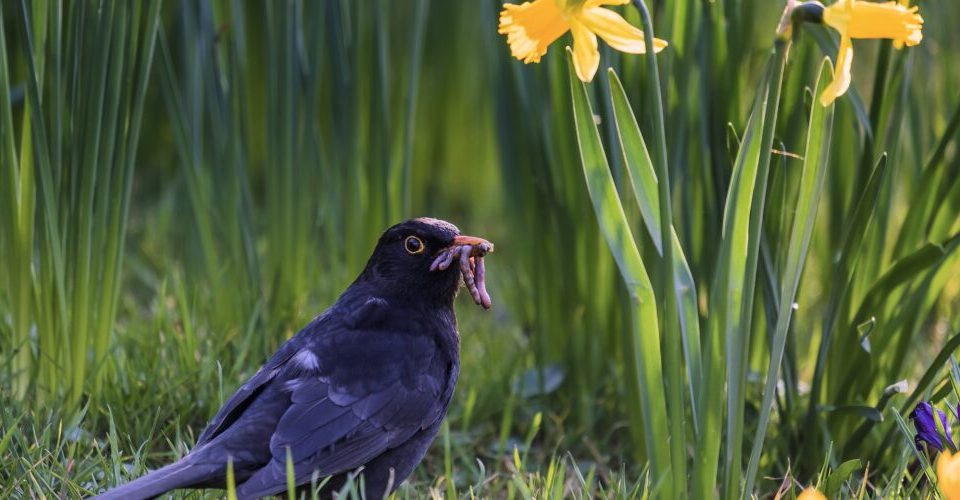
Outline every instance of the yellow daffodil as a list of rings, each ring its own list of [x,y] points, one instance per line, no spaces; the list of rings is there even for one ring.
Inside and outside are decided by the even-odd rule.
[[[506,35],[513,56],[527,63],[538,62],[547,51],[548,46],[569,30],[575,42],[573,48],[575,69],[580,81],[588,82],[592,80],[599,66],[597,35],[613,48],[627,53],[642,54],[646,52],[644,32],[628,23],[618,14],[601,6],[627,4],[630,0],[536,0],[520,4],[505,4],[500,16],[498,33]],[[666,41],[654,39],[654,48],[657,53],[668,45]]]
[[[937,482],[940,489],[948,500],[960,500],[960,453],[953,454],[947,449],[943,449],[937,458],[936,463],[936,468]]]
[[[814,487],[810,486],[805,489],[797,496],[797,500],[826,500],[826,496],[821,492]]]
[[[912,46],[919,44],[922,39],[922,30],[923,20],[916,7],[907,7],[907,1],[878,3],[861,0],[839,0],[823,10],[823,22],[840,32],[841,39],[837,57],[834,80],[824,91],[820,97],[821,104],[826,106],[845,93],[850,84],[853,54],[852,39],[892,39],[896,47],[900,49],[903,45]]]

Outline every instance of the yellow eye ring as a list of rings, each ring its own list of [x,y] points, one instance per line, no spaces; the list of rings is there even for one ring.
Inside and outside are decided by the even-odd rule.
[[[404,245],[405,249],[409,254],[414,255],[420,254],[425,251],[426,247],[422,240],[416,236],[408,236],[405,240]]]

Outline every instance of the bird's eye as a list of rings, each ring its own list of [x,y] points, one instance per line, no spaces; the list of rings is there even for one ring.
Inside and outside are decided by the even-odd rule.
[[[405,240],[405,247],[406,251],[412,255],[420,254],[425,251],[425,246],[422,240],[416,236],[408,236]]]

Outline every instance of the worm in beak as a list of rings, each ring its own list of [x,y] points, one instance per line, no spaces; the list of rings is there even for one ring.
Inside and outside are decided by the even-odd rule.
[[[463,279],[475,303],[489,310],[493,304],[485,286],[485,269],[483,259],[486,254],[494,252],[494,245],[488,241],[473,236],[457,235],[451,245],[438,253],[431,265],[430,271],[447,270],[454,262],[458,262]]]

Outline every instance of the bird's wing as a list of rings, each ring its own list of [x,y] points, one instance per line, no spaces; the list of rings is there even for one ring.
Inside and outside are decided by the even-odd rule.
[[[296,342],[289,341],[280,347],[276,353],[249,379],[226,401],[201,434],[198,439],[196,446],[197,448],[209,442],[228,428],[242,415],[244,411],[256,398],[259,393],[280,373],[284,366],[298,351],[299,347]],[[324,314],[313,320],[305,329],[309,329],[322,322],[328,314]]]
[[[429,427],[442,418],[445,408],[442,395],[446,388],[450,366],[429,338],[385,333],[352,331],[349,339],[338,338],[334,348],[316,353],[321,375],[297,377],[283,383],[290,392],[290,405],[278,422],[270,441],[272,460],[241,485],[238,495],[255,497],[280,493],[286,490],[286,466],[289,454],[298,484],[306,482],[315,471],[322,477],[352,471],[383,453],[404,443],[420,430]],[[338,359],[332,372],[322,368],[332,353]],[[414,356],[398,356],[401,341],[405,353],[418,353]],[[308,355],[298,353],[295,358],[308,363]]]

